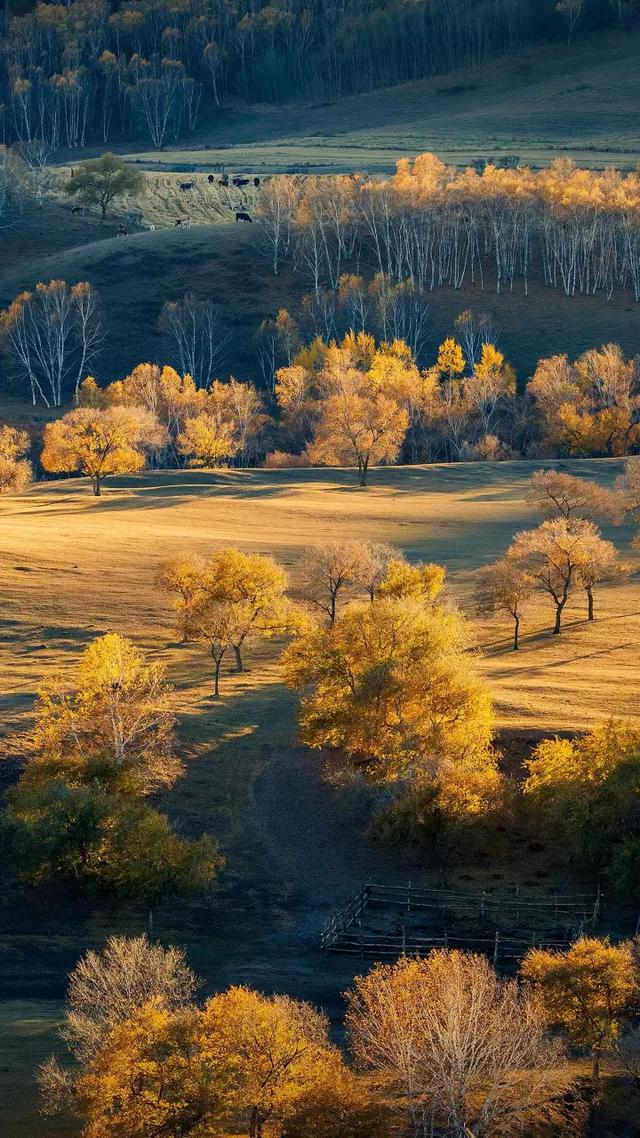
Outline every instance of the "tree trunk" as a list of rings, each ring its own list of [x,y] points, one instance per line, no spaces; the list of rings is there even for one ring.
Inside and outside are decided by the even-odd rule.
[[[556,612],[555,623],[553,631],[554,635],[560,634],[561,630],[561,625],[562,613],[566,602],[566,598],[560,602],[556,604]]]
[[[594,618],[594,603],[593,592],[591,587],[587,587],[586,589],[588,600],[588,620],[593,622]]]
[[[359,460],[360,486],[366,489],[367,481],[367,475],[368,463],[363,460]]]
[[[519,629],[520,619],[519,615],[514,615],[514,635],[513,650],[515,651],[519,650]]]
[[[92,484],[93,492],[94,496],[101,496],[101,483],[100,476],[96,476],[92,478]]]
[[[151,942],[154,937],[154,916],[153,909],[149,906],[148,915],[148,937]]]
[[[242,652],[242,644],[235,645],[234,643],[233,648],[235,657],[236,667],[236,673],[243,673],[244,669],[243,665]]]
[[[215,659],[214,687],[214,697],[219,699],[219,681],[222,658]]]
[[[263,1123],[258,1108],[254,1106],[251,1113],[250,1119],[249,1138],[262,1138],[263,1130]]]
[[[598,1048],[594,1048],[593,1055],[592,1076],[594,1084],[598,1085],[600,1077],[600,1052]]]

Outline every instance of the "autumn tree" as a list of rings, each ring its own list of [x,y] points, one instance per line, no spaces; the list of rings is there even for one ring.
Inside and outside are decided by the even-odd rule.
[[[621,510],[618,494],[600,486],[596,483],[555,469],[537,470],[530,479],[527,494],[527,501],[548,517],[556,518],[616,521],[620,520]]]
[[[314,625],[302,631],[284,654],[286,682],[303,692],[299,718],[301,740],[314,749],[330,748],[351,767],[365,772],[376,782],[429,780],[437,774],[442,763],[477,754],[480,762],[490,769],[491,704],[469,654],[470,632],[460,616],[415,599],[382,599],[369,603],[354,602],[341,611],[328,628]]]
[[[365,577],[369,590],[374,589],[376,578],[380,571],[377,565],[372,565],[372,558],[377,555],[364,543],[353,541],[335,541],[307,547],[303,553],[299,571],[301,593],[305,599],[328,616],[330,623],[335,621],[339,602],[356,583],[361,583]],[[386,571],[386,558],[383,557],[383,570]]]
[[[531,594],[533,586],[532,580],[516,561],[507,557],[482,569],[478,575],[475,593],[476,608],[480,615],[493,615],[497,613],[503,613],[511,618],[514,624],[513,649],[519,650],[519,632],[523,608]]]
[[[640,815],[638,811],[638,792],[640,785],[640,734],[632,722],[610,720],[595,727],[588,733],[575,739],[547,739],[538,744],[526,764],[527,776],[524,786],[525,797],[530,807],[535,828],[557,838],[561,847],[570,858],[581,864],[587,862],[608,871],[614,885],[625,893],[637,892],[637,868],[640,863]]]
[[[90,205],[99,205],[102,220],[106,218],[108,208],[115,199],[127,195],[134,195],[142,190],[144,183],[144,174],[120,157],[110,152],[106,152],[100,158],[84,161],[74,168],[73,175],[65,186],[66,193]]]
[[[554,634],[560,634],[562,617],[565,606],[573,590],[581,585],[581,573],[584,568],[586,574],[584,587],[592,588],[597,565],[601,565],[601,571],[609,574],[613,572],[610,562],[613,548],[607,549],[610,544],[603,541],[593,523],[582,519],[555,518],[542,523],[538,528],[517,534],[507,553],[507,558],[532,580],[536,589],[545,593],[552,599],[555,609]],[[591,580],[592,584],[588,586],[586,580]]]
[[[584,552],[578,572],[578,581],[587,594],[587,612],[589,621],[593,621],[595,617],[594,610],[594,590],[596,586],[607,583],[612,584],[623,580],[628,576],[631,567],[621,562],[619,558],[618,552],[612,543],[601,538],[598,533],[592,533],[584,538]]]
[[[77,394],[80,382],[101,351],[103,340],[103,328],[96,294],[88,282],[80,282],[72,286],[61,280],[52,280],[47,283],[38,283],[34,290],[20,293],[0,316],[0,328],[9,351],[13,367],[21,381],[28,385],[34,407],[40,398],[47,407],[60,407],[67,397]]]
[[[0,429],[0,496],[5,494],[18,493],[28,487],[32,478],[32,469],[31,464],[24,456],[28,453],[30,446],[30,440],[27,432],[18,429],[4,424]]]
[[[152,943],[144,936],[130,938],[116,935],[110,937],[101,951],[87,950],[69,976],[62,1035],[77,1059],[84,1061],[97,1053],[115,1026],[128,1020],[133,1013],[153,999],[158,999],[169,1009],[185,1007],[198,989],[198,980],[187,964],[183,950],[172,947],[166,948],[157,943]]]
[[[396,459],[409,424],[407,412],[394,401],[383,395],[372,397],[357,393],[330,395],[322,405],[314,440],[307,450],[310,461],[326,465],[357,466],[362,487],[366,486],[369,466],[392,462]]]
[[[401,558],[395,558],[388,564],[386,574],[379,584],[376,594],[378,598],[386,598],[422,600],[427,603],[433,602],[441,592],[444,586],[446,571],[444,567],[431,563],[416,562],[412,564]]]
[[[24,778],[33,786],[47,782],[56,774],[63,774],[72,785],[96,777],[110,788],[122,793],[147,794],[172,785],[183,769],[175,753],[175,716],[172,705],[172,690],[166,682],[164,667],[157,663],[148,664],[132,642],[114,632],[95,639],[80,657],[76,688],[70,693],[63,684],[54,683],[41,691],[36,708],[35,747],[38,757],[27,766]]]
[[[328,1042],[326,1020],[308,1004],[279,995],[266,997],[246,988],[233,988],[208,1000],[201,1009],[190,1003],[176,1007],[156,996],[115,1025],[97,1053],[83,1063],[67,1095],[90,1133],[131,1138],[146,1138],[152,1128],[155,1135],[211,1133],[240,1123],[250,1138],[260,1138],[274,1129],[288,1134],[288,1119],[295,1125],[305,1113],[312,1127],[322,1113],[340,1106],[348,1123],[366,1114],[375,1118],[368,1095],[344,1064],[338,1051]],[[344,1132],[364,1138],[363,1129]],[[383,1135],[382,1127],[370,1133]],[[142,1080],[145,1094],[138,1092]]]
[[[454,1135],[475,1135],[479,1138],[530,1131],[540,1123],[560,1122],[563,1117],[562,1098],[570,1082],[559,1046],[545,1037],[546,1022],[538,1002],[513,980],[500,980],[485,957],[453,951],[432,951],[426,959],[404,958],[394,965],[378,965],[367,975],[358,977],[348,999],[347,1024],[352,1047],[359,1063],[374,1074],[404,1110],[408,1129],[425,1138],[435,1132]]]
[[[573,1046],[590,1051],[592,1056],[594,1081],[599,1079],[601,1059],[614,1048],[619,1036],[622,1022],[638,995],[638,973],[630,944],[613,945],[607,939],[581,937],[565,951],[531,950],[521,964],[521,976],[539,996],[547,1023],[566,1032]]]
[[[296,620],[294,609],[286,597],[287,575],[271,558],[243,553],[236,549],[230,548],[219,551],[206,560],[186,559],[160,566],[159,574],[166,590],[176,597],[184,637],[206,643],[215,665],[215,695],[219,695],[219,680],[222,661],[229,650],[234,652],[237,672],[243,671],[243,647],[250,636],[267,639],[292,627]]]
[[[95,497],[100,496],[104,478],[112,474],[126,474],[135,473],[144,468],[148,449],[161,445],[165,437],[164,430],[153,415],[141,407],[111,406],[104,409],[80,407],[47,424],[44,433],[44,447],[41,457],[42,468],[53,473],[79,473],[89,476]]]

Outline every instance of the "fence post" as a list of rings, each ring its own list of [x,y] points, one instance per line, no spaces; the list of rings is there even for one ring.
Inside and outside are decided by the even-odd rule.
[[[598,921],[600,912],[601,902],[601,892],[600,879],[598,879],[596,896],[594,904],[593,917],[594,923]]]
[[[496,929],[495,936],[493,962],[494,968],[497,966],[499,953],[499,931]]]

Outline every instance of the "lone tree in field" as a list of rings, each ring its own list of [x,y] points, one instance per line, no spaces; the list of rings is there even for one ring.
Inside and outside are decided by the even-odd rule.
[[[29,451],[30,441],[27,432],[19,430],[8,425],[0,426],[0,496],[5,494],[18,493],[28,487],[32,478],[32,470],[31,463],[23,457]]]
[[[557,518],[620,521],[622,511],[618,493],[606,489],[589,480],[576,477],[567,473],[551,469],[536,471],[531,478],[526,499],[549,518]]]
[[[44,447],[41,457],[42,468],[51,473],[77,473],[86,475],[90,478],[94,496],[100,496],[104,478],[112,474],[134,474],[145,467],[147,451],[164,443],[167,435],[153,414],[140,407],[112,406],[104,409],[84,407],[77,408],[60,419],[47,424],[44,433]]]
[[[342,611],[328,628],[315,625],[303,630],[284,653],[286,682],[303,692],[299,717],[301,740],[314,749],[329,748],[376,782],[407,781],[418,783],[431,780],[442,762],[473,755],[486,755],[490,748],[492,715],[490,700],[469,656],[470,636],[464,621],[457,614],[410,599],[380,599],[373,602],[354,602]]]
[[[513,647],[514,651],[519,649],[519,632],[523,607],[533,591],[533,581],[519,566],[515,560],[505,558],[481,570],[478,576],[475,595],[477,611],[480,615],[493,615],[501,612],[512,618],[514,625]]]
[[[596,533],[584,540],[584,555],[582,563],[578,571],[579,582],[587,594],[588,606],[588,620],[592,622],[595,618],[594,611],[594,588],[598,585],[608,583],[612,584],[624,580],[630,572],[630,567],[620,561],[617,550],[612,543],[603,539]]]
[[[175,716],[172,706],[172,690],[165,680],[164,668],[157,664],[147,664],[141,653],[129,640],[113,632],[96,639],[80,657],[76,689],[70,692],[57,683],[40,692],[36,710],[35,746],[39,757],[28,765],[26,772],[31,783],[42,784],[54,772],[78,781],[93,764],[110,786],[126,793],[147,794],[172,785],[183,769],[175,753]]]
[[[425,1138],[435,1133],[479,1138],[537,1132],[537,1124],[563,1121],[563,1096],[571,1083],[558,1045],[545,1037],[546,1021],[537,1002],[513,980],[500,980],[485,957],[453,951],[432,951],[425,960],[405,958],[393,965],[377,965],[368,975],[357,978],[348,1002],[347,1025],[354,1054],[405,1110],[407,1131]]]
[[[537,529],[522,532],[517,535],[507,553],[507,558],[533,581],[536,588],[550,596],[555,607],[554,635],[560,633],[563,612],[569,597],[576,587],[580,587],[582,570],[588,571],[588,566],[603,565],[609,554],[607,548],[611,544],[603,541],[596,526],[590,521],[578,519],[555,518],[542,523]],[[589,587],[593,588],[594,579]]]
[[[75,168],[74,175],[66,185],[65,192],[71,196],[75,196],[87,204],[100,206],[101,218],[105,219],[110,205],[117,197],[140,192],[144,185],[144,174],[123,159],[107,151],[99,158],[85,161]]]
[[[574,1047],[589,1050],[592,1056],[594,1081],[599,1078],[601,1057],[615,1047],[625,1015],[630,1013],[640,991],[638,972],[631,944],[611,945],[609,941],[582,937],[565,951],[531,950],[521,964],[521,976],[539,994],[547,1024],[564,1029]]]

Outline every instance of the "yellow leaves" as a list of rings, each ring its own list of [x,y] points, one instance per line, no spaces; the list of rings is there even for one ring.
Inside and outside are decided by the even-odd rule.
[[[29,447],[30,441],[27,432],[15,428],[8,425],[1,425],[0,430],[0,495],[20,492],[30,484],[32,476],[31,464],[23,458]]]
[[[631,944],[612,946],[608,940],[582,937],[564,952],[533,950],[525,957],[521,967],[521,975],[539,995],[548,1023],[565,1029],[574,1045],[591,1049],[595,1054],[614,1045],[620,1030],[620,1019],[638,993],[638,980]]]
[[[367,771],[376,782],[408,778],[418,783],[435,775],[442,760],[488,750],[491,734],[491,704],[467,653],[469,633],[461,618],[442,609],[426,607],[422,601],[385,599],[369,604],[352,603],[338,615],[330,629],[310,628],[287,649],[284,660],[287,683],[304,691],[300,717],[301,737],[312,748],[332,747],[346,756],[350,763]]]
[[[461,346],[452,338],[447,338],[440,346],[438,351],[437,366],[440,373],[451,379],[456,376],[461,375],[465,367],[465,359]]]
[[[152,414],[141,407],[116,406],[100,407],[81,407],[46,425],[44,433],[44,447],[41,457],[43,468],[51,472],[83,473],[91,477],[95,495],[99,494],[103,478],[113,473],[134,473],[145,467],[145,451],[154,446],[161,446],[165,439],[165,432]],[[87,393],[90,399],[92,393],[90,388]]]
[[[187,417],[178,436],[178,449],[180,453],[189,457],[189,465],[199,467],[215,467],[237,454],[240,448],[240,442],[233,437],[234,423],[221,421],[220,417],[203,412],[194,417]]]
[[[376,597],[405,598],[422,599],[426,601],[433,601],[443,589],[446,575],[446,571],[444,567],[434,564],[410,564],[403,560],[397,559],[390,562],[385,576],[377,589]]]

